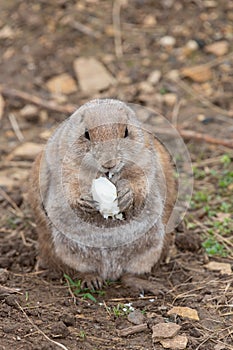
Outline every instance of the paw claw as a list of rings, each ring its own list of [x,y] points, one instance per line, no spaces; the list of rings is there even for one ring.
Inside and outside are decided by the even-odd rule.
[[[91,274],[89,274],[85,276],[81,284],[81,289],[84,289],[88,288],[90,290],[98,290],[102,288],[104,283],[103,279],[101,277]]]

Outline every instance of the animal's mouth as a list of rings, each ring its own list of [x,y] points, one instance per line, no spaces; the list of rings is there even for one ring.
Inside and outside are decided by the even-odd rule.
[[[109,179],[111,179],[113,177],[114,173],[110,171],[109,171],[105,173],[106,177]]]

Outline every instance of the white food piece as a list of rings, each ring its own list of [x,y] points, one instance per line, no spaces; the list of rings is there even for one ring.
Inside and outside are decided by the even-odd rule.
[[[109,217],[114,217],[118,219],[122,220],[122,215],[119,211],[117,196],[117,193],[115,185],[106,178],[105,177],[101,177],[93,180],[92,184],[92,188],[91,190],[94,201],[98,202],[98,209],[105,219]]]

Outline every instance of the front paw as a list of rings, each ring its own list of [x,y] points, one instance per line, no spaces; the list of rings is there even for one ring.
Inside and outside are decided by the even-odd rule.
[[[102,288],[105,283],[103,279],[99,276],[94,273],[87,273],[81,278],[82,282],[81,285],[81,289],[83,289],[87,288],[90,290],[98,290],[102,289]]]
[[[124,212],[128,210],[132,207],[134,198],[132,189],[128,181],[124,179],[118,181],[117,186],[118,205],[120,210],[120,212]]]
[[[77,208],[83,211],[83,212],[92,213],[96,212],[97,211],[98,203],[95,201],[94,201],[92,197],[88,195],[83,195],[77,200],[76,204]]]

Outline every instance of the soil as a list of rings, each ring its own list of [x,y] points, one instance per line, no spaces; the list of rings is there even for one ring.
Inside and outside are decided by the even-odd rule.
[[[35,270],[37,255],[37,239],[34,222],[27,199],[27,178],[33,159],[25,153],[17,158],[13,151],[26,142],[44,144],[54,128],[69,115],[37,105],[35,114],[26,115],[21,112],[31,101],[9,95],[1,89],[5,104],[4,112],[0,121],[0,344],[0,350],[85,349],[142,349],[163,349],[161,343],[152,343],[152,326],[160,322],[172,322],[181,325],[180,334],[185,334],[188,340],[186,349],[211,350],[233,349],[233,274],[207,269],[206,264],[211,261],[233,265],[233,232],[232,217],[233,207],[232,198],[233,182],[232,149],[190,138],[185,140],[194,166],[194,192],[190,209],[182,223],[176,230],[176,243],[168,259],[151,276],[146,276],[164,287],[157,295],[141,295],[136,291],[125,287],[118,281],[103,288],[102,293],[92,295],[96,301],[84,297],[68,285],[65,278],[60,279]],[[13,88],[27,92],[32,96],[39,96],[43,101],[52,100],[58,105],[74,104],[78,106],[94,97],[111,97],[145,106],[162,114],[171,122],[184,129],[205,133],[216,138],[232,140],[233,126],[232,111],[233,51],[233,7],[231,1],[173,1],[131,0],[122,2],[120,14],[120,31],[122,38],[122,57],[116,57],[112,16],[116,16],[117,1],[111,2],[107,0],[53,1],[15,1],[0,1],[0,81],[1,87]],[[82,92],[74,72],[73,61],[80,56],[95,56],[116,79],[116,84],[103,91],[89,95]],[[76,80],[77,90],[69,95],[54,95],[46,88],[46,83],[51,77],[67,72]],[[129,303],[143,314],[147,329],[124,337],[119,330],[132,326],[127,317]],[[202,82],[182,77],[182,68],[203,64],[212,70],[212,77]],[[197,311],[199,320],[168,313],[173,306],[189,307]],[[222,41],[227,41],[227,51],[223,53],[210,53],[206,48],[210,43]],[[154,86],[148,83],[148,76],[154,70],[161,71],[161,78]],[[159,40],[167,35],[176,40],[174,45],[164,47]],[[197,48],[191,52],[187,43],[191,40],[196,42]],[[75,22],[83,24],[89,29],[75,30]],[[178,75],[178,79],[171,79],[171,75]],[[147,122],[153,124],[153,118],[148,118]],[[208,241],[215,251],[208,249]]]

